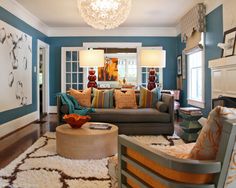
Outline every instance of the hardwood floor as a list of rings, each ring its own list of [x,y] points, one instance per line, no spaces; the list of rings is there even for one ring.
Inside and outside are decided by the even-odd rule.
[[[38,138],[44,134],[49,131],[55,131],[57,124],[58,126],[57,119],[57,115],[55,114],[49,114],[43,118],[39,121],[32,122],[32,123],[8,135],[1,138],[0,139],[0,169],[4,167],[16,158],[35,142]]]
[[[54,132],[56,128],[58,125],[57,118],[57,114],[49,114],[43,118],[39,121],[32,122],[32,123],[4,137],[0,138],[0,169],[4,167],[10,163],[10,162],[16,158],[35,142],[39,137],[43,135],[47,132]],[[177,129],[179,124],[176,120],[175,125],[175,129]]]

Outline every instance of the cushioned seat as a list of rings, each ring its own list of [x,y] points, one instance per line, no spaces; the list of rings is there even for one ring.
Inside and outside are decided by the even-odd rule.
[[[169,113],[163,113],[153,108],[149,108],[129,109],[97,109],[99,108],[95,109],[95,113],[92,113],[88,114],[92,117],[91,121],[98,121],[102,122],[105,120],[110,123],[116,123],[114,122],[121,123],[125,123],[129,122],[136,123],[140,123],[144,122],[153,123],[157,122],[160,123],[167,123],[171,121],[171,117]]]

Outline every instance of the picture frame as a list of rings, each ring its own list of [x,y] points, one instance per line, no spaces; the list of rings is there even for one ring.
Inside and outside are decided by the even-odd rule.
[[[222,57],[226,57],[233,56],[235,51],[236,35],[236,27],[234,28],[233,28],[229,30],[224,32],[224,34],[223,43],[225,44],[225,48],[223,49],[222,50]]]
[[[183,51],[182,54],[182,79],[186,79],[186,55]]]
[[[98,70],[98,81],[118,81],[118,58],[106,58],[106,60],[104,64],[104,67],[99,67]]]
[[[182,55],[178,55],[180,56],[177,56],[177,74],[178,76],[182,75]]]

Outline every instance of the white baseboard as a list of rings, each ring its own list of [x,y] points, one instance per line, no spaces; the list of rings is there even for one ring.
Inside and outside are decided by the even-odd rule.
[[[18,129],[23,127],[28,124],[36,120],[37,120],[38,115],[37,111],[31,113],[21,117],[8,122],[1,125],[0,126],[0,138],[12,132],[13,132]]]
[[[57,113],[57,106],[49,106],[49,113]]]

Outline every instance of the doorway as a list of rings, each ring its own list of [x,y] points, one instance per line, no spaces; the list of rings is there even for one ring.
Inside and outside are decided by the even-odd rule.
[[[49,99],[49,45],[39,40],[38,41],[38,51],[37,76],[37,103],[38,119],[40,120],[44,118],[48,113]]]

